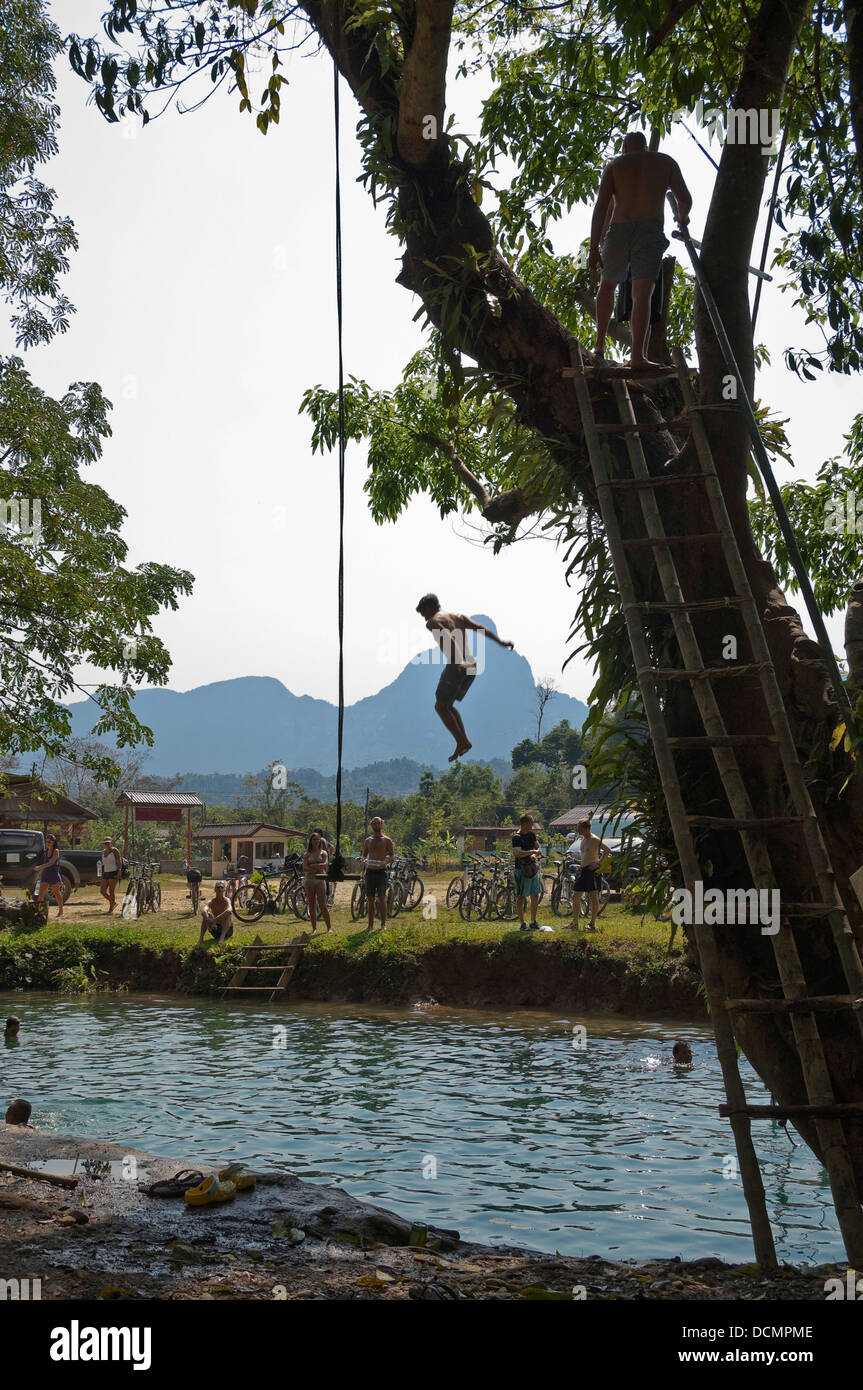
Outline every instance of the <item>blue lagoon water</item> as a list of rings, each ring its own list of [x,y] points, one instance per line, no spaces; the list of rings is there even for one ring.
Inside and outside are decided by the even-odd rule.
[[[251,1005],[136,995],[70,999],[18,993],[0,1004],[22,1018],[22,1044],[2,1050],[4,1094],[31,1100],[34,1123],[47,1130],[73,1132],[203,1164],[239,1159],[337,1185],[416,1219],[459,1229],[466,1238],[575,1255],[752,1258],[752,1248],[730,1127],[716,1112],[724,1092],[710,1032],[698,1027],[524,1012],[386,1009],[346,1005]],[[842,1249],[825,1173],[799,1138],[795,1149],[778,1123],[758,1122],[754,1128],[780,1258],[801,1263],[841,1259]],[[696,1060],[691,1072],[670,1066],[671,1045],[681,1035],[691,1040]],[[745,1062],[744,1077],[750,1100],[765,1103],[765,1088]],[[587,1027],[586,1048],[573,1047],[575,1025]]]

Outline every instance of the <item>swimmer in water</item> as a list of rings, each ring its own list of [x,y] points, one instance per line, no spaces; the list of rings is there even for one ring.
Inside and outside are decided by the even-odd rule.
[[[673,1045],[672,1053],[673,1061],[676,1066],[692,1066],[693,1056],[690,1045],[684,1041],[679,1041]]]

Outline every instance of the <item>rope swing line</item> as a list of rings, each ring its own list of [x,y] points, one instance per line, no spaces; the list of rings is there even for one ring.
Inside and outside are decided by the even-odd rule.
[[[335,853],[327,877],[333,882],[343,881],[344,875],[340,843],[342,820],[342,771],[344,715],[344,560],[345,470],[345,418],[344,395],[343,343],[342,245],[341,226],[339,70],[337,60],[334,54],[333,64],[334,143],[335,151],[335,248],[338,366],[338,451],[339,473],[339,552],[338,577],[338,699]]]

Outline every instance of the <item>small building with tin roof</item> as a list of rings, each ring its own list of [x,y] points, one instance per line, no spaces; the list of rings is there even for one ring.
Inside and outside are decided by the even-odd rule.
[[[202,825],[191,838],[196,841],[209,841],[211,845],[212,875],[217,879],[225,877],[229,865],[242,869],[253,870],[285,857],[290,840],[306,841],[306,831],[269,824],[248,822]],[[300,848],[296,844],[290,848]]]

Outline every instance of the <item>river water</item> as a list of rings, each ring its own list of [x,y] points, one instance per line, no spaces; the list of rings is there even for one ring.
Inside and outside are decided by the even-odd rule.
[[[2,1051],[5,1104],[19,1095],[32,1101],[33,1123],[44,1129],[77,1133],[205,1164],[236,1159],[335,1184],[412,1218],[459,1229],[465,1238],[574,1255],[752,1258],[752,1248],[730,1128],[716,1113],[724,1092],[710,1032],[696,1026],[522,1012],[396,1009],[344,1005],[251,1005],[136,995],[69,999],[20,993],[0,997],[0,1007],[22,1019],[21,1043]],[[825,1173],[799,1138],[795,1149],[778,1123],[761,1121],[754,1131],[780,1259],[802,1263],[841,1259],[842,1249]],[[670,1064],[671,1044],[688,1037],[696,1060],[691,1071]],[[765,1103],[765,1088],[744,1061],[743,1072],[750,1100]]]

